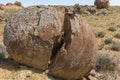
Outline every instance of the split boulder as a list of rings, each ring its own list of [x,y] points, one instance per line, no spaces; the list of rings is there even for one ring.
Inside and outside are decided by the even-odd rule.
[[[8,21],[5,27],[4,32],[4,43],[9,54],[11,58],[18,62],[38,69],[43,70],[49,69],[51,75],[65,79],[71,80],[78,79],[82,78],[87,75],[94,66],[96,62],[97,50],[98,48],[96,39],[89,25],[78,15],[73,12],[71,12],[66,9],[65,14],[60,14],[54,7],[42,6],[31,6],[20,11],[13,15]]]

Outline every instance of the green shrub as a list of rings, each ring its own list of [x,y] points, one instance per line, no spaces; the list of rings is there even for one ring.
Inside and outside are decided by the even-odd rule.
[[[115,27],[111,27],[107,30],[114,32],[116,31],[116,28]]]
[[[104,44],[108,44],[112,43],[112,38],[109,38],[104,41],[106,43]]]
[[[100,32],[98,32],[97,37],[103,38],[104,37],[106,33],[102,31]]]
[[[117,70],[118,64],[118,58],[115,56],[107,52],[104,51],[100,53],[99,54],[96,64],[96,70],[99,71],[113,71]]]
[[[113,37],[120,39],[120,33],[118,33]]]
[[[120,51],[120,42],[114,42],[111,48],[111,50],[118,51]]]

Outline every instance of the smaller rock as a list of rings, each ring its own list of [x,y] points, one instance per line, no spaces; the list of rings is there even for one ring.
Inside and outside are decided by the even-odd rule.
[[[81,79],[84,80],[88,80],[85,78]]]
[[[78,3],[74,5],[75,12],[79,13],[81,9],[81,7]]]
[[[6,6],[10,6],[14,4],[11,3],[7,3]]]
[[[18,1],[17,0],[14,4],[14,5],[19,6],[21,7],[22,5],[22,3]]]
[[[108,8],[109,8],[110,5],[109,0],[95,0],[94,5],[98,6],[97,7],[97,9]]]
[[[96,71],[93,69],[94,70],[90,70],[92,71],[88,74],[94,76],[96,75]]]
[[[88,79],[91,80],[100,80],[90,75],[89,77],[88,75]]]
[[[87,11],[91,13],[91,14],[95,14],[97,11],[96,7],[95,6],[91,6],[89,7],[88,7]]]

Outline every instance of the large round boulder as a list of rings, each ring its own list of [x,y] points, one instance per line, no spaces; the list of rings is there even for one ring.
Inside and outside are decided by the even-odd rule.
[[[95,0],[94,5],[98,6],[97,7],[97,9],[108,8],[109,8],[110,5],[109,0]]]
[[[20,63],[39,69],[44,70],[49,69],[49,73],[54,76],[69,80],[72,79],[78,79],[82,78],[87,75],[94,66],[96,61],[97,51],[98,48],[96,39],[90,27],[79,15],[75,14],[75,12],[70,12],[67,8],[64,15],[62,12],[62,14],[57,11],[54,7],[40,6],[31,6],[20,11],[13,15],[8,21],[5,27],[4,32],[4,43],[9,54],[11,58]]]
[[[52,53],[53,45],[54,45],[56,40],[60,34],[60,33],[62,29],[60,24],[60,20],[58,18],[57,12],[53,7],[37,6],[32,6],[34,7],[25,8],[25,9],[20,11],[11,17],[9,21],[8,21],[4,30],[4,44],[6,45],[8,53],[9,53],[10,57],[17,61],[17,62],[31,66],[39,69],[44,70],[48,68],[48,64],[50,59],[50,57]]]
[[[63,77],[61,78],[71,80],[82,78],[88,74],[94,66],[96,61],[97,55],[97,50],[98,48],[96,39],[89,25],[78,15],[74,13],[67,11],[64,17],[64,29],[63,42],[62,40],[63,44],[60,49],[57,53],[56,57],[52,57],[55,58],[52,60],[54,60],[51,66],[50,67],[50,73],[55,76],[59,77]]]

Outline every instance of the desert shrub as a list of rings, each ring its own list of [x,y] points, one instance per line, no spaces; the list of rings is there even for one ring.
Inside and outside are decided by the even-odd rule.
[[[106,33],[102,31],[100,32],[98,32],[97,37],[103,38],[104,37]]]
[[[113,37],[120,39],[120,33],[118,33]]]
[[[115,56],[107,52],[103,51],[100,53],[99,52],[98,58],[96,64],[96,70],[99,71],[113,71],[117,70],[118,64],[118,58]]]
[[[116,31],[116,28],[115,27],[111,27],[107,30],[114,32]]]
[[[106,43],[104,44],[108,44],[112,43],[112,38],[109,38],[104,41]]]
[[[17,6],[22,6],[22,3],[18,1],[17,1],[13,4]]]
[[[114,42],[111,48],[111,50],[118,51],[120,51],[120,42]]]
[[[111,14],[113,14],[113,11],[109,11],[108,9],[102,9],[96,12],[98,13],[95,15],[99,16],[103,16]]]

